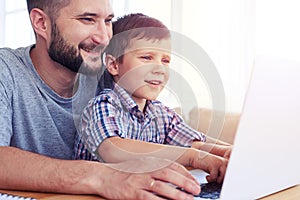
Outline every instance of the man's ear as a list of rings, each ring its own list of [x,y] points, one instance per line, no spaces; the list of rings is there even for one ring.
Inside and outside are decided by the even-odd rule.
[[[31,11],[29,16],[30,16],[31,23],[35,33],[40,36],[47,40],[48,38],[49,40],[51,39],[47,37],[50,37],[51,33],[51,25],[50,20],[47,14],[42,10],[37,8],[33,8]]]
[[[118,68],[119,66],[116,58],[113,56],[109,54],[108,53],[105,57],[105,59],[106,67],[110,74],[114,76],[118,75]]]

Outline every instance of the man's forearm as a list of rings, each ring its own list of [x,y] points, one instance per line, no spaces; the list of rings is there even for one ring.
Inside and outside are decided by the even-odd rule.
[[[64,160],[58,160],[25,151],[12,147],[0,147],[0,188],[3,189],[28,190],[33,191],[58,192],[65,193],[95,194],[94,187],[87,185],[91,181],[87,181],[92,174],[95,177],[98,173],[93,173],[96,164],[98,170],[101,170],[101,165],[96,162]]]

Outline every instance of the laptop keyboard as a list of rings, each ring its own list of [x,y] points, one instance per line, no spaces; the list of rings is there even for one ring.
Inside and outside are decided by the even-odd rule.
[[[210,183],[206,183],[200,184],[201,188],[201,192],[197,195],[194,195],[194,197],[199,197],[205,199],[219,199],[220,197],[221,190],[222,186],[222,183],[212,182],[208,182]],[[182,188],[177,187],[177,189],[184,191]]]
[[[212,182],[208,183],[206,183],[200,184],[201,188],[201,190],[200,194],[196,195],[195,196],[195,197],[199,197],[207,199],[219,199],[222,186],[222,183]]]

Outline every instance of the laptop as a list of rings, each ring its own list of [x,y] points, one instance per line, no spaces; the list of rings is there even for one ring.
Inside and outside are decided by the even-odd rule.
[[[215,197],[209,198],[195,197],[195,199],[247,200],[251,200],[260,198],[285,189],[300,183],[300,161],[299,157],[300,149],[300,63],[283,59],[261,56],[256,59],[255,64],[245,100],[241,117],[235,138],[233,150],[230,158],[219,198]],[[205,176],[208,175],[200,170],[191,170],[192,174],[202,183],[206,182]]]

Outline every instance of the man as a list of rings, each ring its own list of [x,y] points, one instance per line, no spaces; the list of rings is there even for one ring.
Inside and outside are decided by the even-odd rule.
[[[172,199],[192,199],[193,197],[170,186],[165,182],[170,182],[194,194],[199,193],[200,188],[188,172],[180,165],[164,160],[149,158],[114,164],[104,164],[88,161],[71,161],[77,119],[83,105],[90,99],[94,92],[90,85],[95,79],[94,74],[101,69],[101,53],[108,43],[112,35],[111,21],[113,14],[109,0],[54,0],[50,1],[42,0],[27,0],[30,18],[36,37],[36,44],[25,48],[0,50],[0,159],[0,189],[13,189],[80,194],[96,194],[111,199],[162,199],[153,193]],[[135,173],[128,166],[139,166],[139,173]]]

